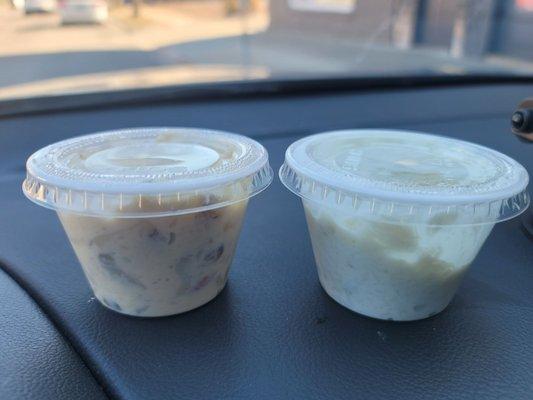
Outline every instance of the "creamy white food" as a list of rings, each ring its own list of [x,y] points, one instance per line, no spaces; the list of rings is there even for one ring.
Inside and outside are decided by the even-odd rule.
[[[340,212],[304,200],[308,225],[321,284],[328,294],[338,302],[352,310],[365,315],[381,319],[403,321],[421,319],[437,314],[449,304],[461,282],[463,276],[492,229],[493,224],[456,226],[458,215],[437,215],[428,219],[427,224],[401,224],[385,220],[372,220]]]
[[[247,201],[199,212],[193,210],[209,204],[218,204],[229,201],[237,194],[220,187],[206,194],[189,194],[186,198],[169,195],[160,197],[144,195],[140,201],[130,200],[128,196],[114,196],[114,203],[107,199],[107,212],[111,213],[113,207],[118,208],[122,214],[129,214],[128,218],[86,216],[60,211],[59,216],[96,297],[107,307],[124,314],[150,317],[177,314],[197,308],[212,299],[224,288],[237,242]],[[153,175],[146,180],[156,180],[168,173],[185,173],[189,177],[206,168],[213,168],[233,160],[239,147],[223,141],[210,143],[210,146],[185,141],[174,133],[160,134],[148,143],[125,140],[114,146],[89,147],[76,151],[69,160],[69,165],[91,173],[136,175],[139,171]],[[192,210],[185,214],[166,216],[141,216],[162,210]]]
[[[108,308],[127,315],[154,317],[182,313],[198,307],[213,299],[225,286],[237,243],[248,200],[268,186],[273,178],[267,153],[263,146],[251,139],[231,133],[193,128],[138,128],[104,132],[70,139],[49,145],[33,154],[27,161],[27,177],[23,185],[25,195],[36,203],[56,210],[97,299]]]
[[[288,148],[280,176],[285,185],[303,199],[320,281],[327,293],[339,303],[358,313],[381,319],[406,321],[427,318],[443,310],[454,296],[464,275],[498,219],[507,213],[509,205],[501,201],[525,188],[527,174],[521,166],[504,155],[470,143],[435,136],[402,131],[374,130],[346,130],[314,135],[295,142]]]
[[[128,218],[105,218],[58,212],[62,223],[97,299],[107,307],[125,314],[148,317],[171,315],[188,311],[198,307],[212,299],[224,288],[237,243],[247,201],[242,201],[231,205],[210,210],[175,216]],[[143,207],[155,207],[155,199],[145,199]],[[200,202],[200,198],[191,200]]]
[[[193,211],[209,204],[219,204],[231,200],[235,194],[220,186],[205,194],[189,194],[186,198],[178,195],[155,196],[145,195],[138,201],[124,195],[114,197],[114,203],[107,199],[107,213],[117,209],[128,217],[104,217],[86,216],[60,211],[59,216],[96,297],[106,307],[125,314],[148,317],[165,316],[189,311],[210,301],[224,288],[237,243],[247,201],[242,201],[226,206],[197,212]],[[213,168],[233,160],[239,147],[224,141],[212,141],[208,147],[173,132],[161,134],[149,142],[124,140],[115,145],[97,145],[76,151],[68,161],[71,166],[93,173],[117,175],[149,174],[147,180],[156,182],[168,173],[184,174],[189,178],[205,168]],[[161,210],[188,210],[185,214],[165,216],[149,216]]]

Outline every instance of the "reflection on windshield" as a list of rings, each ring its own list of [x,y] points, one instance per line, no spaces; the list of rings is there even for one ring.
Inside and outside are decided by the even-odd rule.
[[[205,82],[232,81],[252,79],[351,76],[422,75],[433,74],[533,74],[533,0],[270,0],[86,0],[0,0],[0,99]]]

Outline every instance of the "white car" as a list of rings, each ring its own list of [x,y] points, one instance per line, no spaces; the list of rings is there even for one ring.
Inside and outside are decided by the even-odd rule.
[[[42,12],[52,12],[56,9],[57,5],[56,0],[24,0],[24,12],[27,14]]]
[[[108,17],[108,6],[105,0],[65,0],[60,3],[59,10],[62,24],[94,23],[102,23],[106,21]]]

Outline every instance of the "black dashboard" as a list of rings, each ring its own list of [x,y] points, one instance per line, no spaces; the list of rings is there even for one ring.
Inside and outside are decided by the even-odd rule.
[[[304,135],[334,129],[375,127],[402,128],[455,137],[482,144],[508,154],[533,172],[532,147],[515,139],[510,133],[509,117],[519,101],[533,94],[533,83],[508,83],[386,89],[246,97],[113,106],[0,117],[0,376],[0,398],[111,399],[360,399],[393,398],[432,399],[530,399],[533,395],[533,340],[533,245],[521,228],[520,218],[497,225],[472,267],[452,304],[441,314],[419,322],[395,323],[366,319],[338,305],[325,294],[319,285],[301,203],[276,180],[266,191],[251,201],[226,289],[212,302],[194,311],[178,316],[154,319],[130,318],[108,311],[93,300],[91,292],[55,214],[32,204],[21,193],[26,158],[40,147],[65,138],[98,131],[135,126],[193,126],[232,131],[256,138],[267,148],[274,170],[281,165],[287,145]]]

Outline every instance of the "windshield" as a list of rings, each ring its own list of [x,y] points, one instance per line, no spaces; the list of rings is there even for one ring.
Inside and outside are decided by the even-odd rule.
[[[464,75],[533,75],[533,0],[126,0],[0,0],[0,100],[78,93],[157,87],[208,82],[317,78]]]

